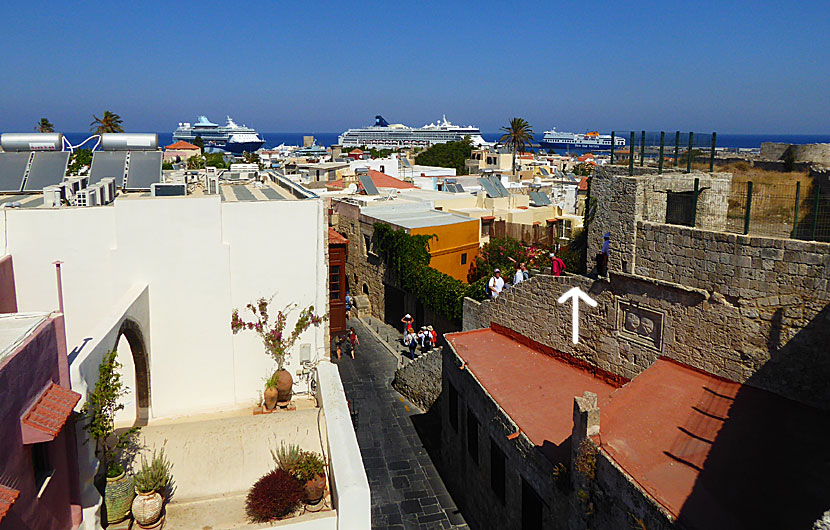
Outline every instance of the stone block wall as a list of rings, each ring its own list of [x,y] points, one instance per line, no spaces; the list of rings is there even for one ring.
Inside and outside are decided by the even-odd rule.
[[[410,363],[404,365],[395,372],[392,384],[394,388],[411,402],[426,411],[432,408],[441,394],[442,347],[438,347],[422,355]]]
[[[761,147],[761,158],[768,160],[779,160],[790,159],[794,162],[811,162],[821,164],[826,166],[830,166],[830,144],[825,143],[811,144],[793,144],[764,142]]]

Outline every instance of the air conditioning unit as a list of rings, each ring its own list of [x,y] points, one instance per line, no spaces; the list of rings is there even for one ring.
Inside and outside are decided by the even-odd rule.
[[[181,196],[185,196],[187,193],[187,185],[183,183],[153,183],[151,186],[151,195],[154,197]]]
[[[98,185],[100,186],[100,202],[102,205],[111,203],[115,200],[116,194],[116,187],[114,178],[109,177],[107,178],[103,178],[99,181]]]
[[[43,189],[43,194],[44,206],[48,208],[57,208],[61,206],[61,190],[59,186],[48,186]]]
[[[219,194],[219,177],[215,175],[208,175],[206,179],[205,193],[209,195]]]

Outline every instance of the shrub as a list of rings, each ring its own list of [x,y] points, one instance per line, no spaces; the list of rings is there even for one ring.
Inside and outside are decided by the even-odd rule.
[[[135,475],[135,486],[138,491],[143,493],[156,492],[160,492],[166,489],[171,479],[170,473],[171,465],[165,454],[163,447],[160,451],[153,450],[152,457],[148,460],[146,455],[142,455],[141,460],[141,467]]]
[[[271,450],[272,457],[279,469],[289,473],[293,473],[294,469],[301,460],[303,456],[303,452],[301,451],[300,447],[294,444],[287,444],[283,441],[277,451]]]
[[[313,452],[303,452],[301,458],[294,467],[292,473],[300,482],[306,482],[315,478],[316,476],[324,474],[325,470],[325,462],[321,456]]]
[[[304,490],[301,483],[287,472],[281,469],[276,469],[263,476],[251,487],[246,500],[246,514],[251,522],[268,522],[288,515],[300,506],[304,497]]]

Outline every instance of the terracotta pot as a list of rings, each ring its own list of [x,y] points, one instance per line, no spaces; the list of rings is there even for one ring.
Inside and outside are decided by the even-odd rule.
[[[125,519],[129,513],[133,498],[135,494],[134,487],[134,480],[132,476],[122,472],[119,476],[106,479],[104,499],[108,523],[116,523]]]
[[[278,392],[277,401],[281,403],[286,403],[291,401],[293,390],[293,379],[290,373],[286,370],[279,371],[277,389]]]
[[[132,513],[137,525],[144,526],[152,525],[157,522],[161,515],[163,506],[163,498],[159,493],[155,492],[144,493],[136,491],[137,495],[132,503]]]
[[[267,387],[264,392],[264,397],[266,409],[273,410],[276,406],[278,394],[277,388],[271,387]]]
[[[317,503],[324,495],[326,488],[326,477],[324,473],[306,482],[304,486],[305,492],[305,502],[312,504]]]

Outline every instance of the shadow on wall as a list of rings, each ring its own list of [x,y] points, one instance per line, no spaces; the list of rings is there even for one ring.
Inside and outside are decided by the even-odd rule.
[[[711,395],[699,410],[691,411],[685,427],[693,432],[695,420],[722,423],[715,440],[696,437],[694,432],[682,433],[710,446],[704,461],[698,465],[683,454],[683,444],[677,444],[666,453],[682,465],[698,468],[699,474],[691,493],[681,510],[677,521],[685,527],[698,530],[756,528],[789,530],[809,529],[830,505],[830,402],[822,409],[810,407],[750,386],[757,382],[790,378],[795,367],[811,370],[810,382],[821,385],[830,384],[830,357],[827,346],[830,341],[830,304],[821,310],[811,322],[786,344],[781,345],[783,312],[780,308],[774,313],[768,338],[770,360],[733,395],[714,389],[707,389]]]

